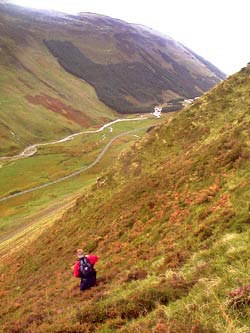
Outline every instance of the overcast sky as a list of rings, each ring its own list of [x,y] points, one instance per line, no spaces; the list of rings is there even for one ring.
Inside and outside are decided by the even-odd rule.
[[[250,0],[156,0],[152,1],[140,0],[128,0],[124,1],[114,0],[33,0],[13,0],[12,2],[22,5],[35,8],[52,9],[74,13],[81,11],[98,13],[122,19],[128,22],[143,24],[167,35],[182,43],[211,62],[220,69],[227,74],[231,74],[239,70],[250,61]]]

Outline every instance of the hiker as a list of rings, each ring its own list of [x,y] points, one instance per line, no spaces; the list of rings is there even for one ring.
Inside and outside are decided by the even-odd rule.
[[[96,271],[94,268],[95,263],[98,261],[99,257],[93,254],[85,255],[82,249],[78,249],[77,251],[77,255],[78,259],[75,264],[74,267],[74,276],[77,277],[81,278],[80,285],[80,290],[83,291],[95,285],[96,283]]]

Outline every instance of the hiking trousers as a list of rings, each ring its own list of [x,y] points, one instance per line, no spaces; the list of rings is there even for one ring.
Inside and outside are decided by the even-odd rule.
[[[86,278],[81,278],[80,285],[80,291],[83,291],[95,285],[96,283],[96,272],[95,270]]]

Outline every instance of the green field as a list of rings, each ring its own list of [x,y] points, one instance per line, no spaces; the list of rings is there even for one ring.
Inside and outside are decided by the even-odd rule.
[[[31,157],[23,158],[15,161],[3,162],[0,171],[0,196],[3,197],[17,193],[61,178],[90,165],[97,157],[111,139],[122,133],[131,131],[138,129],[136,132],[126,135],[115,140],[100,161],[90,169],[85,171],[79,175],[50,186],[10,199],[0,203],[0,237],[13,233],[15,229],[29,223],[32,218],[36,220],[36,216],[41,212],[56,204],[59,200],[70,198],[75,198],[76,195],[84,192],[85,188],[94,183],[106,168],[110,166],[117,158],[121,152],[144,135],[148,127],[158,124],[162,121],[154,118],[150,118],[146,120],[134,121],[116,123],[106,128],[100,133],[82,134],[69,141],[52,145],[47,145],[39,147],[37,153]],[[166,114],[163,119],[168,116]]]

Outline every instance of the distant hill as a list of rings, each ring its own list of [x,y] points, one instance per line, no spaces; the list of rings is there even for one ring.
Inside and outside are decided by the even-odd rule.
[[[196,97],[219,82],[225,75],[212,65],[179,43],[148,28],[95,14],[83,13],[77,16],[47,11],[32,10],[0,2],[1,33],[0,38],[0,68],[1,72],[0,87],[0,155],[12,154],[31,143],[58,138],[86,127],[94,126],[117,117],[117,113],[151,112],[153,107],[159,104],[167,111],[179,109],[183,99]]]
[[[94,14],[83,14],[73,18],[82,32],[81,39],[75,44],[68,40],[56,39],[52,38],[44,41],[48,48],[57,59],[63,68],[74,75],[85,80],[95,87],[99,98],[106,104],[120,113],[150,112],[157,103],[173,109],[180,108],[178,101],[187,98],[194,98],[218,83],[220,79],[224,79],[225,75],[206,61],[174,40],[144,27],[128,23],[108,17]]]
[[[162,125],[154,128],[119,157],[117,161],[85,195],[78,199],[75,206],[41,234],[40,230],[25,239],[23,246],[16,247],[15,240],[7,245],[1,260],[0,278],[2,303],[6,305],[1,307],[0,318],[4,333],[43,332],[110,332],[128,333],[141,332],[196,333],[249,332],[249,306],[250,234],[249,229],[250,193],[249,189],[250,169],[250,107],[249,84],[250,67],[249,65],[198,99],[190,106],[175,114]],[[75,248],[83,247],[85,251],[101,255],[97,265],[98,273],[98,285],[82,294],[78,290],[78,282],[72,275]]]
[[[99,98],[106,104],[120,113],[150,112],[155,104],[161,104],[173,109],[179,108],[178,100],[198,96],[226,77],[224,74],[211,64],[171,38],[143,26],[128,23],[102,15],[81,12],[80,16],[66,16],[65,20],[71,19],[71,27],[77,32],[78,40],[63,39],[52,35],[50,39],[43,40],[64,69],[76,76],[85,80],[95,87]]]
[[[50,29],[57,31],[58,36],[63,34],[64,26],[58,24],[52,25],[49,20],[56,19],[57,15],[46,12],[38,12],[11,5],[0,4],[0,21],[1,25],[0,44],[0,68],[1,72],[0,85],[0,155],[14,154],[24,147],[33,143],[47,141],[63,137],[69,134],[77,132],[84,128],[99,126],[104,123],[117,117],[116,112],[108,107],[99,100],[93,87],[84,81],[77,78],[66,72],[52,56],[43,42],[44,38],[49,36]]]

